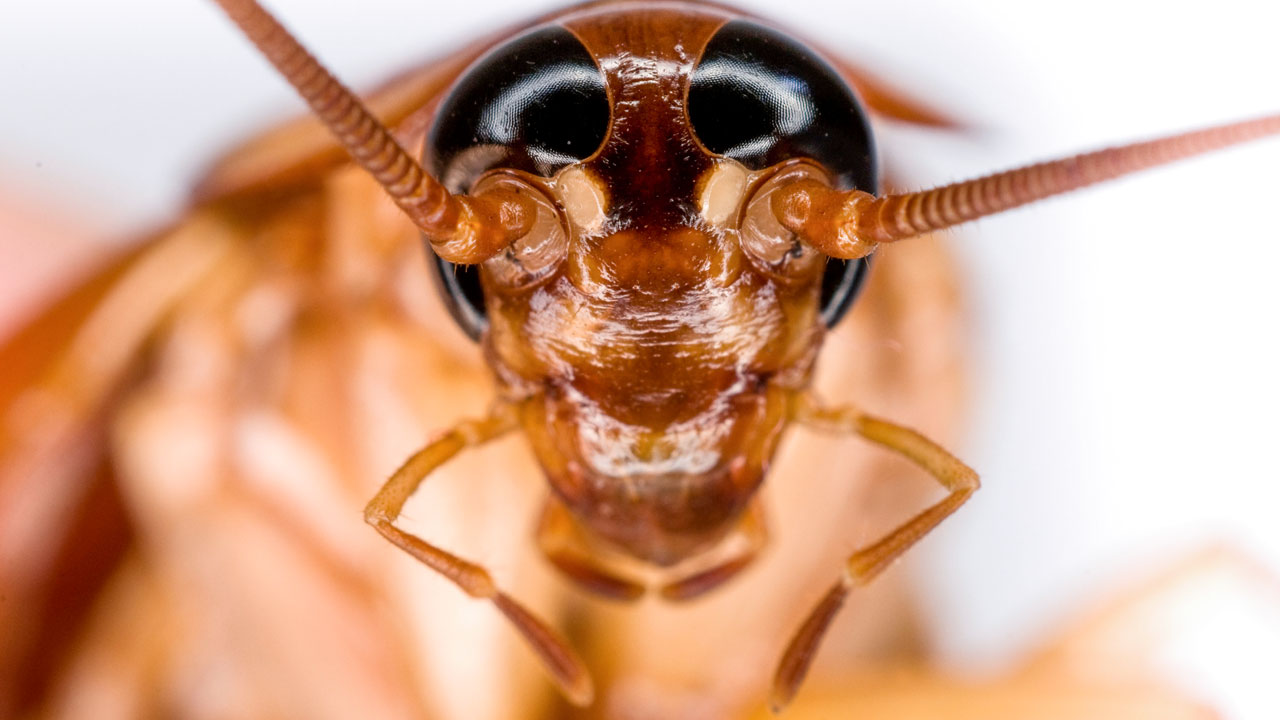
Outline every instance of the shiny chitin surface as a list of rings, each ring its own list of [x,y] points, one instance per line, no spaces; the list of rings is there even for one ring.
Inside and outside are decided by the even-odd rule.
[[[798,273],[780,274],[759,266],[744,252],[736,226],[749,183],[760,183],[760,176],[705,149],[688,120],[686,103],[690,79],[705,46],[731,16],[714,9],[657,6],[641,11],[626,5],[584,11],[561,20],[599,63],[613,108],[607,137],[596,153],[547,184],[569,215],[567,250],[555,270],[531,285],[514,288],[494,275],[493,264],[510,262],[501,256],[481,267],[490,326],[485,342],[504,397],[522,402],[522,424],[560,502],[597,535],[631,555],[658,565],[672,565],[710,547],[734,528],[764,476],[787,418],[789,397],[806,386],[823,330],[818,308],[823,263],[812,263]]]

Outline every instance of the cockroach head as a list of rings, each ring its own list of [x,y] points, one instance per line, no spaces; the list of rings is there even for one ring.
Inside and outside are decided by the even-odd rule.
[[[810,48],[769,27],[715,10],[681,13],[683,22],[671,22],[673,14],[624,5],[589,9],[531,29],[491,49],[460,77],[440,107],[426,145],[426,166],[453,193],[475,192],[481,179],[496,172],[524,179],[552,202],[564,221],[563,235],[573,240],[631,231],[653,237],[691,227],[744,235],[743,249],[754,265],[769,273],[789,275],[816,267],[820,272],[820,318],[830,327],[848,310],[865,275],[866,263],[819,258],[789,230],[749,209],[777,191],[780,178],[815,177],[838,190],[876,191],[877,171],[871,132],[862,104],[834,68]],[[436,257],[433,264],[449,305],[464,330],[477,339],[488,324],[479,270],[456,266]],[[530,237],[512,243],[515,256],[527,254],[526,245],[537,247],[538,262],[548,262],[551,240]],[[511,276],[509,253],[493,262],[505,276]],[[807,174],[795,166],[801,158],[809,163]],[[630,32],[641,25],[654,32]]]

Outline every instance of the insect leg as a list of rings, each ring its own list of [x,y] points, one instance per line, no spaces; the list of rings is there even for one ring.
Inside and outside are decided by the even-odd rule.
[[[664,586],[660,591],[664,599],[671,601],[686,601],[694,599],[714,589],[736,576],[756,559],[769,538],[761,505],[757,502],[752,504],[736,531],[746,540],[746,546],[727,559],[711,567],[674,581]]]
[[[611,599],[627,601],[636,600],[644,594],[645,588],[641,583],[617,575],[606,570],[593,560],[579,529],[566,508],[556,498],[550,498],[544,508],[537,532],[537,540],[540,548],[549,561],[567,577],[591,592]]]
[[[394,544],[451,581],[472,597],[491,601],[515,626],[531,645],[566,698],[576,705],[585,706],[593,699],[593,686],[584,664],[563,639],[522,605],[498,589],[488,571],[482,566],[469,562],[400,529],[394,524],[405,504],[429,474],[462,450],[502,436],[516,427],[515,407],[499,404],[487,418],[462,422],[435,439],[408,459],[387,481],[365,508],[365,520]]]
[[[879,540],[856,551],[848,559],[841,577],[822,598],[793,636],[775,672],[771,700],[772,708],[777,712],[791,700],[805,676],[827,629],[852,589],[866,584],[967,501],[979,487],[979,477],[974,471],[937,444],[913,430],[863,413],[851,408],[826,409],[817,406],[809,398],[803,398],[796,411],[796,420],[812,427],[836,432],[857,434],[872,442],[899,453],[925,470],[949,491],[947,496],[902,524]]]

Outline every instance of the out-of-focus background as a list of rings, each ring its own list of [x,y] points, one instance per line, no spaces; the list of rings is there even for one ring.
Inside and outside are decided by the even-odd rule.
[[[973,372],[971,423],[958,454],[982,473],[985,487],[970,505],[912,554],[933,643],[954,667],[994,669],[1010,663],[1049,627],[1106,589],[1207,545],[1231,544],[1280,572],[1280,474],[1274,454],[1280,428],[1280,355],[1275,316],[1280,303],[1280,234],[1273,217],[1280,176],[1280,139],[1186,163],[977,224],[954,234],[953,251],[961,260],[970,315]],[[1274,72],[1280,65],[1280,6],[1231,0],[1205,5],[1082,1],[1059,7],[1009,1],[964,8],[937,0],[859,3],[794,0],[783,7],[743,2],[955,117],[966,128],[954,134],[886,126],[880,136],[884,163],[924,185],[945,182],[1077,150],[1280,110]],[[181,210],[189,183],[219,150],[264,123],[302,111],[299,102],[211,6],[198,0],[65,1],[12,6],[0,12],[0,202],[60,209],[55,219],[108,242],[162,223]],[[528,2],[418,3],[366,0],[359,8],[312,0],[276,0],[269,5],[342,77],[356,88],[542,8]],[[1186,639],[1169,670],[1231,718],[1267,718],[1280,713],[1265,667],[1275,667],[1280,631],[1236,613],[1213,616]],[[37,275],[0,290],[6,311],[16,306],[10,295],[42,286]],[[0,261],[12,262],[30,251],[0,237]]]

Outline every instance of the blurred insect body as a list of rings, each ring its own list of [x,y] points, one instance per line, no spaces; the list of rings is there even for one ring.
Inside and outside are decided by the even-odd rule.
[[[467,71],[438,110],[425,153],[447,188],[425,171],[255,2],[219,2],[422,231],[448,275],[447,263],[479,264],[484,305],[463,309],[470,296],[452,295],[458,317],[471,320],[499,381],[499,403],[488,418],[458,426],[411,457],[368,505],[365,518],[384,536],[474,597],[490,600],[526,636],[570,701],[589,705],[595,692],[583,663],[548,626],[495,586],[488,571],[402,530],[394,523],[422,480],[461,450],[522,427],[553,487],[543,547],[552,562],[588,588],[625,599],[640,596],[645,587],[599,561],[598,542],[658,567],[675,567],[704,555],[736,530],[756,537],[742,556],[711,560],[676,574],[662,589],[669,599],[687,599],[713,588],[743,569],[759,547],[760,530],[744,514],[789,421],[863,436],[920,464],[949,491],[948,496],[849,558],[845,572],[794,636],[775,675],[773,704],[778,710],[792,698],[826,629],[852,587],[864,584],[965,502],[979,484],[972,470],[915,432],[853,409],[826,410],[807,391],[823,328],[842,316],[866,267],[854,263],[881,244],[914,237],[1149,167],[1280,131],[1280,118],[1271,117],[1046,163],[925,192],[878,198],[869,136],[858,100],[812,52],[770,29],[719,8],[618,3],[568,11],[495,47]]]
[[[538,538],[549,559],[570,577],[603,594],[631,599],[644,591],[644,584],[607,561],[619,553],[674,572],[661,585],[664,597],[684,600],[712,589],[746,567],[764,538],[754,498],[785,425],[797,422],[869,439],[917,461],[950,491],[946,498],[848,559],[846,570],[796,634],[776,676],[774,704],[781,707],[796,690],[827,625],[853,585],[866,582],[965,501],[978,485],[973,472],[918,433],[854,409],[825,409],[807,393],[823,332],[847,310],[866,269],[857,259],[881,243],[914,236],[1183,155],[1276,130],[1275,119],[1048,165],[933,192],[880,198],[863,110],[837,74],[803,46],[731,11],[692,5],[607,4],[566,12],[497,46],[456,82],[454,78],[492,42],[415,78],[413,97],[388,99],[387,117],[421,133],[431,117],[426,173],[257,8],[245,2],[223,3],[427,237],[439,258],[434,267],[463,326],[481,338],[499,383],[499,402],[488,417],[456,426],[409,459],[370,504],[365,517],[386,537],[475,596],[490,600],[526,635],[570,700],[589,703],[593,690],[583,664],[549,626],[495,587],[487,571],[403,531],[396,523],[404,504],[427,474],[464,448],[523,428],[553,488]],[[285,185],[313,156],[282,162],[255,149],[230,158],[201,189],[209,207],[248,200],[231,221],[212,213],[193,221],[190,232],[211,247],[185,255],[200,291],[182,299],[191,319],[235,296],[267,309],[245,327],[225,327],[226,317],[192,332],[227,336],[234,348],[271,333],[253,324],[290,317],[298,308],[271,295],[271,273],[224,236],[238,223],[257,221],[252,203]],[[763,84],[763,115],[792,99],[755,59],[772,51],[805,80],[808,123],[798,129],[741,127],[716,113],[741,100],[742,77]],[[269,218],[264,234],[280,234],[280,256],[264,266],[297,264],[308,208],[302,203],[293,217]],[[481,301],[458,280],[449,262],[480,264]],[[91,395],[119,380],[129,352],[92,382]],[[734,537],[745,539],[745,551],[726,557],[710,552]],[[868,86],[871,109],[903,110]],[[166,313],[170,296],[155,288],[147,303]],[[546,83],[533,104],[510,94]],[[214,356],[203,369],[215,377],[224,369]],[[337,271],[336,283],[368,282]]]

